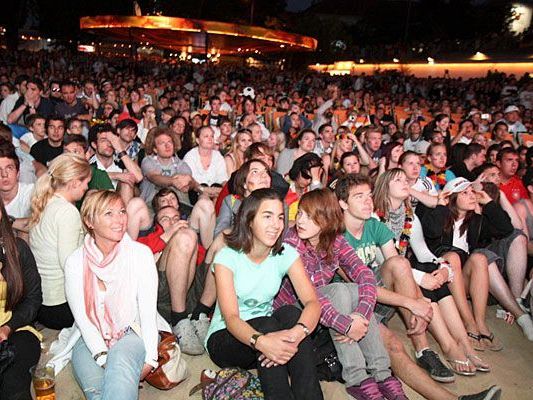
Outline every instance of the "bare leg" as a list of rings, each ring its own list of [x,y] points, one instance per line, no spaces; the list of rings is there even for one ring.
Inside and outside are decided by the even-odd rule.
[[[395,256],[386,260],[383,264],[380,270],[385,286],[396,293],[412,298],[417,298],[422,297],[418,287],[413,278],[411,267],[409,262],[406,258],[399,256]],[[420,351],[429,347],[429,343],[426,334],[425,333],[418,335],[411,335],[411,339],[416,351]],[[406,323],[411,318],[411,312],[403,308],[398,308],[399,312]]]
[[[201,242],[206,249],[210,247],[213,241],[213,238],[216,221],[215,211],[213,201],[206,196],[200,196],[192,211],[190,218],[190,227],[199,233]]]
[[[486,315],[489,287],[489,272],[488,270],[487,257],[477,253],[470,256],[467,261],[463,270],[465,282],[465,287],[469,292],[472,303],[473,311],[478,331],[472,331],[467,325],[467,331],[475,333],[480,333],[488,335],[490,331],[486,324]]]
[[[476,354],[469,339],[463,323],[452,296],[447,296],[438,302],[441,313],[450,333],[463,352],[465,356],[469,357],[474,364],[486,368],[491,368],[488,364],[475,355]]]
[[[523,289],[527,266],[527,238],[523,235],[518,235],[512,242],[509,248],[506,261],[506,270],[509,282],[509,286],[514,297],[515,298],[519,298]]]
[[[499,270],[497,265],[494,262],[488,265],[489,274],[490,290],[491,294],[496,298],[503,308],[510,312],[517,318],[523,315],[524,313],[518,304],[509,287],[505,281]]]
[[[130,201],[134,196],[134,187],[126,183],[120,182],[119,183],[117,189],[125,205],[128,205]]]
[[[205,282],[203,291],[200,299],[200,303],[207,306],[211,306],[215,303],[216,299],[216,287],[215,282],[214,275],[209,268],[206,274]],[[218,251],[225,245],[223,234],[221,232],[214,240],[212,244],[207,252],[205,259],[205,263],[209,265],[213,262],[214,257]]]
[[[182,228],[178,230],[173,236],[167,245],[169,247],[165,252],[161,261],[162,265],[164,266],[168,282],[171,300],[171,307],[173,312],[184,312],[186,309],[186,296],[194,278],[197,252],[197,236],[195,232],[189,229]]]
[[[126,207],[128,218],[128,222],[127,231],[131,238],[135,240],[138,239],[139,231],[148,229],[152,224],[152,220],[147,206],[145,202],[140,197],[135,197],[130,200]]]
[[[402,343],[394,333],[388,328],[380,323],[380,332],[391,361],[391,368],[395,375],[410,387],[425,398],[431,400],[457,400],[458,396],[450,392],[443,387],[433,381],[426,372],[415,363],[408,355]]]
[[[450,332],[446,323],[443,317],[444,310],[441,312],[439,304],[435,303],[432,303],[433,309],[433,318],[429,326],[430,331],[439,344],[447,359],[454,360],[467,361],[466,355]],[[454,368],[461,371],[473,371],[476,369],[473,365],[469,367],[468,366],[455,363]],[[449,298],[453,301],[451,297]]]
[[[461,317],[465,325],[467,331],[475,334],[479,333],[475,318],[466,296],[465,283],[461,266],[461,261],[458,255],[452,251],[443,255],[443,258],[449,262],[453,270],[454,274],[453,282],[448,284],[449,289],[454,299]],[[488,292],[488,284],[487,286],[487,294]]]

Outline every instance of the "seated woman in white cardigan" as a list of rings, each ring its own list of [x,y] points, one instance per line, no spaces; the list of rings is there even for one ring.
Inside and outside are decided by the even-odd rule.
[[[65,282],[66,296],[81,336],[73,348],[72,359],[74,374],[88,400],[97,399],[129,400],[138,398],[138,384],[150,371],[158,366],[158,324],[161,330],[170,331],[170,327],[158,316],[156,307],[158,280],[153,256],[148,247],[134,241],[126,234],[127,216],[124,204],[119,194],[111,191],[96,191],[87,196],[81,209],[82,222],[87,232],[82,246],[68,257],[65,268]]]
[[[51,329],[60,329],[72,326],[74,320],[65,298],[64,281],[64,273],[65,259],[82,243],[83,235],[80,215],[74,204],[84,196],[91,177],[91,168],[88,162],[81,157],[74,154],[62,154],[54,159],[51,163],[47,173],[40,177],[35,186],[31,202],[31,211],[29,237],[30,248],[35,258],[37,266],[42,282],[43,303],[38,312],[37,319],[40,323]]]

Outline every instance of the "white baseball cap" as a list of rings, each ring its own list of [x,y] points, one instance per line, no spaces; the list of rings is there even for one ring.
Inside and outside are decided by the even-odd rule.
[[[517,106],[513,105],[509,105],[511,106],[506,107],[504,111],[504,115],[505,114],[513,112],[520,112],[520,110]]]
[[[472,182],[462,177],[458,177],[446,183],[446,184],[443,189],[443,192],[456,193],[462,192],[472,185]]]

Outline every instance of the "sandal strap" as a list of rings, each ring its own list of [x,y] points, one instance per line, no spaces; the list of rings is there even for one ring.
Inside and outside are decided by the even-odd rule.
[[[478,335],[480,340],[490,340],[488,341],[493,342],[494,338],[495,338],[494,333],[491,332],[490,335],[481,334],[481,333]]]
[[[472,365],[472,363],[468,357],[466,361],[460,360],[454,360],[448,359],[448,362],[460,365],[467,366],[467,367],[471,365]]]
[[[468,337],[469,337],[475,340],[479,341],[481,338],[481,334],[476,334],[471,332],[467,332]]]

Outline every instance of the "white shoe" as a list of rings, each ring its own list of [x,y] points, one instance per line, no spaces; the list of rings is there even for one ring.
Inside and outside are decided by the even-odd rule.
[[[205,341],[210,324],[210,320],[206,314],[202,313],[200,313],[199,318],[198,320],[192,320],[191,322],[196,332],[196,334],[198,338],[201,343],[205,343]]]
[[[199,355],[203,354],[205,350],[203,344],[199,340],[190,319],[187,318],[182,320],[175,325],[172,330],[178,339],[178,341],[181,351],[186,354],[193,355]]]
[[[521,316],[516,320],[518,324],[529,341],[533,341],[533,322],[530,315],[526,314],[524,314]]]

